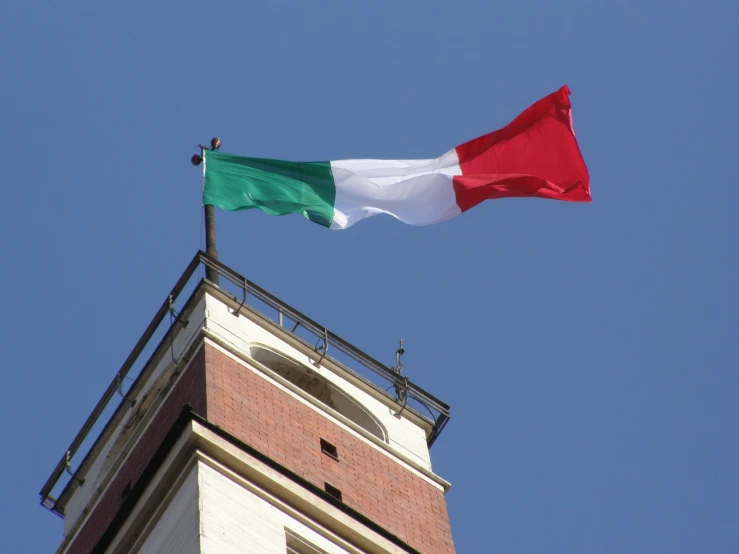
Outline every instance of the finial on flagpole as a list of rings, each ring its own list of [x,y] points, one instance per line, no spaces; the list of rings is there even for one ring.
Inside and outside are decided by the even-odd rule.
[[[205,225],[205,233],[206,253],[214,259],[218,259],[218,253],[216,243],[215,214],[214,205],[204,205]],[[215,137],[210,140],[210,148],[199,144],[201,154],[194,154],[191,158],[191,162],[195,167],[203,163],[204,165],[204,178],[205,175],[206,150],[214,151],[220,149],[221,143],[219,138]],[[219,274],[213,269],[206,267],[206,279],[216,285],[219,285]]]

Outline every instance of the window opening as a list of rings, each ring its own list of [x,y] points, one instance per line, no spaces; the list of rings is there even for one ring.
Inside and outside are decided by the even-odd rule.
[[[338,452],[336,447],[332,444],[321,438],[320,441],[321,452],[338,461]]]
[[[326,482],[324,483],[325,487],[325,491],[330,495],[337,499],[337,500],[342,501],[342,494],[340,490]]]

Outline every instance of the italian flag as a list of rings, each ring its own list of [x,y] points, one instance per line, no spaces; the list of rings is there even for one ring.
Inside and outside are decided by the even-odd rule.
[[[507,197],[535,197],[581,202],[590,202],[589,177],[573,131],[569,87],[565,86],[532,105],[505,127],[465,143],[434,159],[404,160],[357,159],[321,162],[293,162],[270,159],[243,157],[215,151],[206,151],[204,155],[204,202],[231,211],[258,208],[272,215],[300,213],[312,221],[333,229],[345,229],[370,216],[384,213],[410,225],[426,225],[442,222],[466,211],[485,200]]]

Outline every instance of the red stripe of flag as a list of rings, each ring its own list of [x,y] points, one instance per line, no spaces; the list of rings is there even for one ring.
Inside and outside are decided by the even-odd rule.
[[[482,136],[456,147],[462,174],[453,178],[453,182],[457,204],[463,212],[488,199],[507,197],[535,197],[584,202],[591,201],[588,172],[573,131],[568,86],[564,87],[536,102],[505,127]]]

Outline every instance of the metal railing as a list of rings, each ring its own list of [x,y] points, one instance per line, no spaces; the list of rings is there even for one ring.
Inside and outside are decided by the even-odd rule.
[[[244,306],[273,321],[304,344],[314,349],[320,357],[317,364],[327,357],[360,379],[394,400],[386,391],[393,388],[401,393],[398,401],[403,403],[403,409],[410,409],[424,418],[410,402],[427,410],[431,417],[433,427],[427,441],[429,447],[434,443],[449,420],[449,406],[422,389],[397,372],[358,349],[343,339],[206,253],[198,251],[164,301],[118,372],[60,460],[40,492],[42,506],[61,515],[56,509],[57,499],[61,497],[72,480],[83,483],[71,469],[71,460],[77,454],[93,428],[100,423],[100,418],[111,406],[111,401],[117,393],[121,396],[121,400],[94,441],[86,450],[80,466],[84,465],[87,457],[118,411],[131,401],[122,390],[122,384],[134,367],[167,316],[172,313],[173,306],[188,285],[198,269],[202,266],[224,278],[237,287],[240,297],[230,293],[223,282],[217,287],[241,304],[238,309]],[[349,365],[353,361],[391,385],[385,391]],[[254,299],[275,312],[276,320],[252,305]],[[68,478],[59,497],[55,498],[51,494],[66,474]],[[328,354],[329,350],[341,353],[350,363],[345,363]],[[315,340],[315,344],[299,335],[300,330]],[[170,321],[167,331],[177,322]],[[139,370],[137,378],[146,366],[145,363]],[[286,325],[286,319],[292,322],[292,328]],[[197,288],[203,279],[198,281],[193,290]]]

